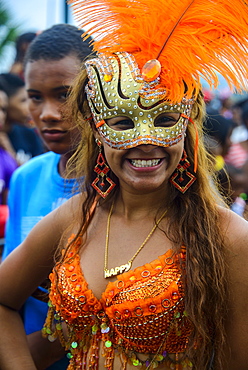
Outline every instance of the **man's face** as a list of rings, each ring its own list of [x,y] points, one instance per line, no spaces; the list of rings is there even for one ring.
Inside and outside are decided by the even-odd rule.
[[[72,150],[79,139],[79,134],[78,129],[74,128],[72,121],[65,118],[64,107],[69,90],[76,75],[79,71],[80,65],[80,60],[75,56],[70,55],[56,61],[40,60],[27,63],[25,73],[26,88],[28,93],[28,104],[31,116],[43,141],[48,149],[60,154],[64,154]]]

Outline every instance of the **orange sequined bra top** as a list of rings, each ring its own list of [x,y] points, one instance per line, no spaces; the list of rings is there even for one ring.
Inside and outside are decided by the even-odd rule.
[[[99,349],[102,340],[103,355],[105,359],[105,368],[112,370],[115,355],[120,355],[123,370],[129,363],[140,368],[155,369],[161,362],[174,369],[191,368],[192,364],[187,358],[177,363],[177,356],[185,351],[192,328],[191,324],[184,309],[184,293],[181,274],[178,259],[179,255],[170,250],[155,260],[131,271],[126,272],[118,276],[116,282],[109,282],[99,301],[89,289],[80,266],[80,257],[78,252],[81,244],[81,237],[72,243],[71,248],[65,256],[63,263],[57,266],[50,275],[51,284],[48,316],[42,332],[51,342],[58,337],[67,351],[70,362],[68,369],[98,369]],[[68,331],[67,338],[63,335],[62,323],[66,324]],[[184,246],[180,253],[181,260],[185,261],[186,255]],[[146,359],[141,359],[139,354],[147,354]],[[172,358],[171,354],[175,354]]]

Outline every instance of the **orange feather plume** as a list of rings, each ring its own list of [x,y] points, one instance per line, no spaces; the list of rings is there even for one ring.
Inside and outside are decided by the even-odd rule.
[[[200,78],[204,78],[210,86],[216,88],[218,84],[217,72],[224,76],[231,89],[235,89],[239,92],[248,89],[247,77],[248,37],[248,6],[245,0],[68,0],[73,8],[76,19],[81,27],[95,39],[94,48],[96,52],[110,53],[125,51],[132,53],[141,69],[148,60],[157,58],[163,67],[160,76],[160,83],[167,88],[167,98],[173,102],[180,102],[185,94],[185,84],[187,87],[187,97],[189,98],[198,93],[201,85]]]

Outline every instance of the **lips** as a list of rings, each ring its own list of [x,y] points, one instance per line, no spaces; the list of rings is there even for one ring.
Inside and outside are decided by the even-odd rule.
[[[68,132],[67,130],[51,129],[43,129],[42,132],[43,137],[48,140],[51,141],[56,141],[62,139]]]

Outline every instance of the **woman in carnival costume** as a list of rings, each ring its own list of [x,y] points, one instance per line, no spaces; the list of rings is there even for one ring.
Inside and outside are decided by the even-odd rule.
[[[23,302],[50,273],[51,284],[48,316],[42,333],[51,341],[60,340],[70,359],[69,369],[197,369],[247,369],[248,323],[246,309],[248,302],[247,287],[248,275],[247,222],[229,210],[219,195],[213,179],[211,161],[202,143],[202,127],[204,107],[200,81],[202,75],[211,86],[217,86],[216,70],[225,76],[230,86],[239,90],[246,90],[248,11],[247,3],[242,0],[153,1],[149,0],[70,0],[82,28],[88,25],[89,33],[95,38],[94,47],[98,57],[86,62],[86,70],[80,74],[71,95],[72,108],[82,130],[82,142],[74,158],[79,178],[85,175],[82,194],[77,195],[41,221],[32,231],[24,243],[5,260],[0,269],[0,326],[1,330],[0,361],[1,369],[32,370],[36,368],[29,353],[17,311]]]

